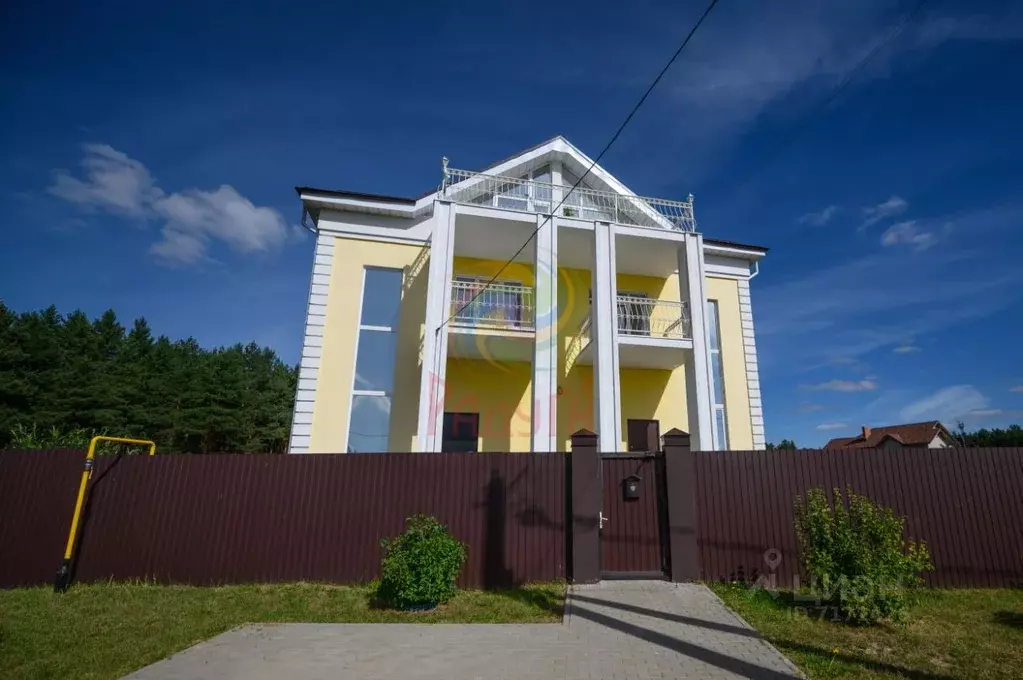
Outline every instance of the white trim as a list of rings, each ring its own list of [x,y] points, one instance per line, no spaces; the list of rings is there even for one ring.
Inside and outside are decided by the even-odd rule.
[[[353,239],[358,240],[386,243],[407,245],[411,244],[418,245],[424,245],[430,241],[426,238],[405,237],[393,236],[383,236],[350,229],[339,229],[326,226],[317,228],[320,232]]]
[[[379,331],[384,332],[394,332],[395,328],[391,326],[384,326],[365,324],[360,323],[358,326],[359,330]],[[368,267],[365,269],[369,269]]]
[[[705,254],[719,255],[737,257],[749,261],[755,261],[765,257],[766,253],[762,250],[753,248],[745,248],[738,246],[725,246],[721,245],[704,243],[703,250]]]
[[[627,335],[619,333],[618,340],[619,345],[626,345],[669,348],[684,349],[691,349],[693,345],[692,339],[684,338],[678,339],[670,338]]]
[[[385,390],[376,390],[356,389],[352,389],[352,396],[388,397],[393,396]]]
[[[758,450],[764,450],[766,446],[764,427],[762,401],[760,388],[759,371],[755,340],[749,280],[738,281],[740,315],[743,332],[744,353],[747,387],[750,407],[751,423],[753,434],[753,449]]]
[[[317,278],[326,274],[329,292],[329,277],[332,271],[334,252],[334,237],[323,233],[317,235],[309,292],[307,299],[307,311],[295,398],[288,452],[297,454],[309,452],[311,428],[311,409],[304,404],[315,404],[320,358],[318,350],[322,344],[322,338],[326,321],[326,309],[328,294],[314,294],[314,286],[322,285]],[[308,424],[304,415],[300,417],[299,413],[309,413]]]

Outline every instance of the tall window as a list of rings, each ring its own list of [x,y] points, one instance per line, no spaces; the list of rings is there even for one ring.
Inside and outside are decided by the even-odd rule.
[[[366,268],[364,272],[363,293],[357,342],[354,381],[348,438],[348,453],[388,452],[390,416],[394,381],[398,318],[401,300],[402,270]]]
[[[709,347],[710,352],[714,397],[713,411],[715,439],[718,450],[728,450],[727,423],[725,405],[724,385],[721,353],[718,302],[710,299],[707,304],[707,321],[710,339]]]

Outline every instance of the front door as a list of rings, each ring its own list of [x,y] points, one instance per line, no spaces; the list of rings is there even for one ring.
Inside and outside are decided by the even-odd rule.
[[[600,558],[602,578],[660,578],[669,573],[667,561],[668,552],[665,548],[667,523],[662,453],[649,452],[641,453],[601,454],[602,506],[600,521]]]

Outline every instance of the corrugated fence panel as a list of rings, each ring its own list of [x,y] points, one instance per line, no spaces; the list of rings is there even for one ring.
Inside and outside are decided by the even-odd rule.
[[[202,584],[310,580],[333,582],[363,581],[379,576],[380,539],[401,533],[405,518],[416,513],[436,514],[469,549],[461,585],[491,587],[564,577],[566,554],[566,455],[490,454],[269,455],[227,455],[100,458],[90,486],[77,563],[79,580],[152,578],[158,581]],[[754,578],[762,573],[782,585],[793,585],[800,574],[793,522],[793,500],[813,487],[852,489],[906,516],[906,536],[926,540],[937,568],[925,577],[930,585],[991,587],[1023,584],[1023,449],[694,452],[699,559],[705,579]],[[50,583],[59,563],[70,520],[84,455],[81,451],[0,452],[0,588]]]
[[[906,537],[926,540],[936,569],[925,576],[929,585],[941,587],[1003,587],[1023,584],[1023,449],[1018,448],[994,449],[938,449],[739,452],[694,452],[699,556],[704,579],[752,579],[761,573],[783,586],[796,585],[800,576],[793,507],[795,499],[814,487],[850,489],[892,509],[906,518]]]
[[[0,451],[0,588],[52,582],[63,553],[85,456],[82,451]]]
[[[435,514],[468,548],[468,559],[460,580],[465,587],[496,587],[565,577],[565,455],[491,454],[408,454],[352,455],[189,455],[100,457],[90,485],[76,567],[77,580],[136,579],[202,584],[311,580],[353,583],[379,577],[382,539],[400,534],[410,514]],[[4,452],[0,457],[0,587],[51,583],[60,560],[83,460],[82,452]]]

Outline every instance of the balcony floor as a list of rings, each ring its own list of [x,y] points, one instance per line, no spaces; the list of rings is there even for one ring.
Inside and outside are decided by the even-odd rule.
[[[685,364],[686,351],[692,349],[692,340],[676,340],[630,336],[619,336],[619,368],[639,368],[672,370]],[[595,357],[595,348],[591,342],[584,347],[575,362],[584,365],[592,365]]]
[[[531,362],[533,358],[535,333],[531,330],[500,329],[452,326],[448,335],[448,357],[453,358],[489,360],[504,362]]]

